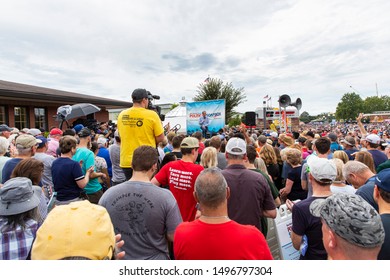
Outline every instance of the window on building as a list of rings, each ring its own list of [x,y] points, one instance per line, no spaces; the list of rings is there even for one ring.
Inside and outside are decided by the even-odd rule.
[[[7,120],[6,107],[4,106],[0,106],[0,124],[6,124],[8,125],[7,121],[8,122],[8,120]]]
[[[14,107],[15,126],[17,128],[20,130],[24,128],[29,128],[28,121],[27,107]]]
[[[34,108],[35,120],[35,128],[43,128],[47,131],[48,130],[47,126],[46,115],[46,109],[44,108]]]

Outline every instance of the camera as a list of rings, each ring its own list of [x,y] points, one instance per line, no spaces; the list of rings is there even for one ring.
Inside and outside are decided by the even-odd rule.
[[[148,109],[151,110],[155,111],[158,115],[161,121],[164,121],[165,119],[165,115],[161,114],[161,107],[153,104],[152,102],[154,99],[159,100],[160,98],[161,97],[157,95],[153,95],[148,91],[147,90],[148,98]]]
[[[108,126],[108,130],[115,130],[116,129],[116,125],[113,121],[112,123],[112,120],[109,120],[107,124]]]
[[[149,101],[148,105],[148,109],[152,110],[156,110],[158,106],[156,106],[152,103],[152,99],[153,101],[154,99],[159,100],[160,98],[161,97],[157,95],[153,95],[148,91],[147,90],[148,97],[148,101]]]

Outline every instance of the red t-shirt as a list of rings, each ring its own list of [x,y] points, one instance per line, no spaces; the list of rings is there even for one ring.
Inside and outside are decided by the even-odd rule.
[[[198,155],[199,154],[200,156],[205,148],[205,146],[203,142],[201,141],[199,141]]]
[[[195,199],[193,195],[195,181],[200,172],[204,169],[202,166],[189,162],[185,162],[181,160],[178,160],[167,163],[155,176],[156,180],[162,185],[169,185],[169,188],[172,193],[177,201],[181,214],[183,221],[193,221],[195,217],[196,211],[196,203]]]
[[[256,227],[249,225],[241,225],[234,221],[230,221],[222,224],[209,224],[198,220],[191,222],[186,222],[179,225],[176,229],[174,239],[174,251],[175,259],[180,260],[272,260],[273,258],[264,236]]]

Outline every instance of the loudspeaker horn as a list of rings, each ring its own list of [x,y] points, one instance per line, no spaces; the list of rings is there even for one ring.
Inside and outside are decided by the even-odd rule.
[[[291,99],[289,95],[282,95],[281,97],[280,95],[279,101],[278,101],[281,107],[286,107],[290,105],[291,101]]]
[[[290,104],[290,106],[293,106],[297,108],[299,112],[299,110],[300,110],[302,106],[302,102],[300,98],[297,98],[296,102]]]

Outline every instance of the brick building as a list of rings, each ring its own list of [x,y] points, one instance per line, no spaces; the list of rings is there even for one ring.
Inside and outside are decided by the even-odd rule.
[[[58,107],[65,105],[71,105],[81,103],[90,103],[97,106],[101,109],[99,112],[82,117],[86,119],[94,119],[99,122],[104,122],[109,121],[109,109],[121,109],[131,107],[132,103],[128,102],[82,94],[41,87],[5,81],[0,80],[0,124],[6,124],[11,127],[16,127],[19,129],[26,128],[44,128],[47,132],[51,127],[60,125],[56,118]],[[71,125],[74,120],[70,120],[67,122]],[[131,97],[129,93],[129,101]]]

